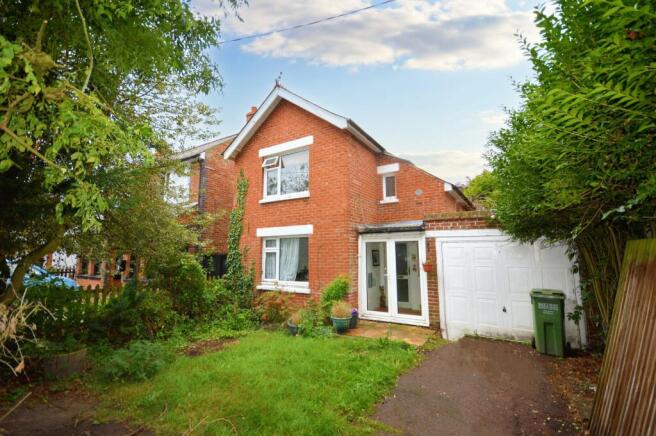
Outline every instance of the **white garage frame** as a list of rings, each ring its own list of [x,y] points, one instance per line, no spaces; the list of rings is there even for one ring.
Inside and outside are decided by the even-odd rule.
[[[450,242],[513,242],[511,237],[499,229],[470,229],[468,230],[434,230],[425,232],[426,238],[435,238],[436,247],[439,301],[440,323],[440,328],[447,339],[449,335],[446,317],[446,298],[444,278],[444,244]],[[578,333],[572,332],[571,322],[565,319],[566,328],[570,337],[575,336],[578,340],[580,344],[572,344],[573,347],[580,346],[584,348],[587,346],[587,335],[585,313],[579,323]],[[573,273],[574,287],[573,292],[576,304],[581,305],[580,280],[578,273]],[[568,294],[568,290],[562,290]]]

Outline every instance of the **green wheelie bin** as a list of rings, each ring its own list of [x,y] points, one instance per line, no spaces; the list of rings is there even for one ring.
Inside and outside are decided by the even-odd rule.
[[[563,291],[548,289],[534,289],[530,292],[534,318],[535,347],[541,353],[561,357],[565,356],[564,304],[565,296]]]

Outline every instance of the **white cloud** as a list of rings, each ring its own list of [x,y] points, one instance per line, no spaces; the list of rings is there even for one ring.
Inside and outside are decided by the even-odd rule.
[[[504,68],[519,62],[523,57],[514,33],[519,31],[533,41],[537,38],[531,10],[512,10],[504,0],[473,1],[469,0],[444,0],[432,3],[420,0],[404,0],[385,7],[370,9],[356,14],[293,31],[265,36],[243,43],[242,49],[250,53],[269,57],[306,60],[306,62],[334,66],[392,65],[412,69],[435,70],[486,69]],[[224,19],[224,35],[237,37],[298,24],[364,7],[372,4],[370,0],[314,0],[310,2],[303,0],[258,0],[238,11],[244,22],[231,18]],[[222,9],[209,0],[195,0],[193,5],[199,13],[224,18]]]
[[[409,160],[426,171],[449,182],[456,183],[464,182],[467,177],[473,177],[482,172],[484,168],[485,161],[480,152],[468,152],[460,150],[437,150],[439,151],[423,152],[401,153],[399,157]]]
[[[497,129],[502,127],[507,119],[507,115],[504,111],[500,110],[493,109],[491,110],[484,110],[479,113],[481,122],[491,129]]]

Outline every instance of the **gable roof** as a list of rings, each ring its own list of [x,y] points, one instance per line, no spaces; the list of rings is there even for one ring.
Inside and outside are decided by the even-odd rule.
[[[193,160],[191,159],[197,158],[200,154],[205,152],[216,147],[220,147],[219,153],[222,154],[229,145],[238,134],[233,134],[228,136],[210,141],[206,143],[184,150],[174,154],[173,158],[177,160],[184,161]]]
[[[354,122],[350,119],[334,113],[325,109],[310,101],[292,92],[277,83],[272,90],[254,114],[244,126],[224,153],[224,159],[234,159],[242,148],[251,138],[257,130],[282,100],[285,100],[311,113],[338,128],[349,132],[357,139],[366,146],[377,152],[384,152],[384,148],[379,144],[368,134]]]

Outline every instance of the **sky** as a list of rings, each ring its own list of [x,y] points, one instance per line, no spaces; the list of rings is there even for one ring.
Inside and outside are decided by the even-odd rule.
[[[450,182],[459,183],[482,172],[485,162],[483,156],[489,134],[503,125],[505,118],[504,108],[518,107],[519,99],[513,83],[531,78],[530,67],[521,50],[517,37],[518,32],[533,42],[540,38],[533,22],[533,10],[537,3],[527,0],[508,1],[502,0],[398,0],[342,18],[295,30],[222,45],[211,50],[211,57],[218,65],[224,80],[224,88],[202,99],[220,110],[221,133],[227,135],[240,131],[250,106],[259,106],[273,87],[276,78],[282,73],[282,84],[292,91],[327,109],[352,119],[389,151]],[[303,23],[376,4],[382,0],[253,0],[238,9],[241,20],[226,12],[214,0],[192,0],[192,6],[198,14],[218,17],[222,22],[222,39],[226,40]]]

